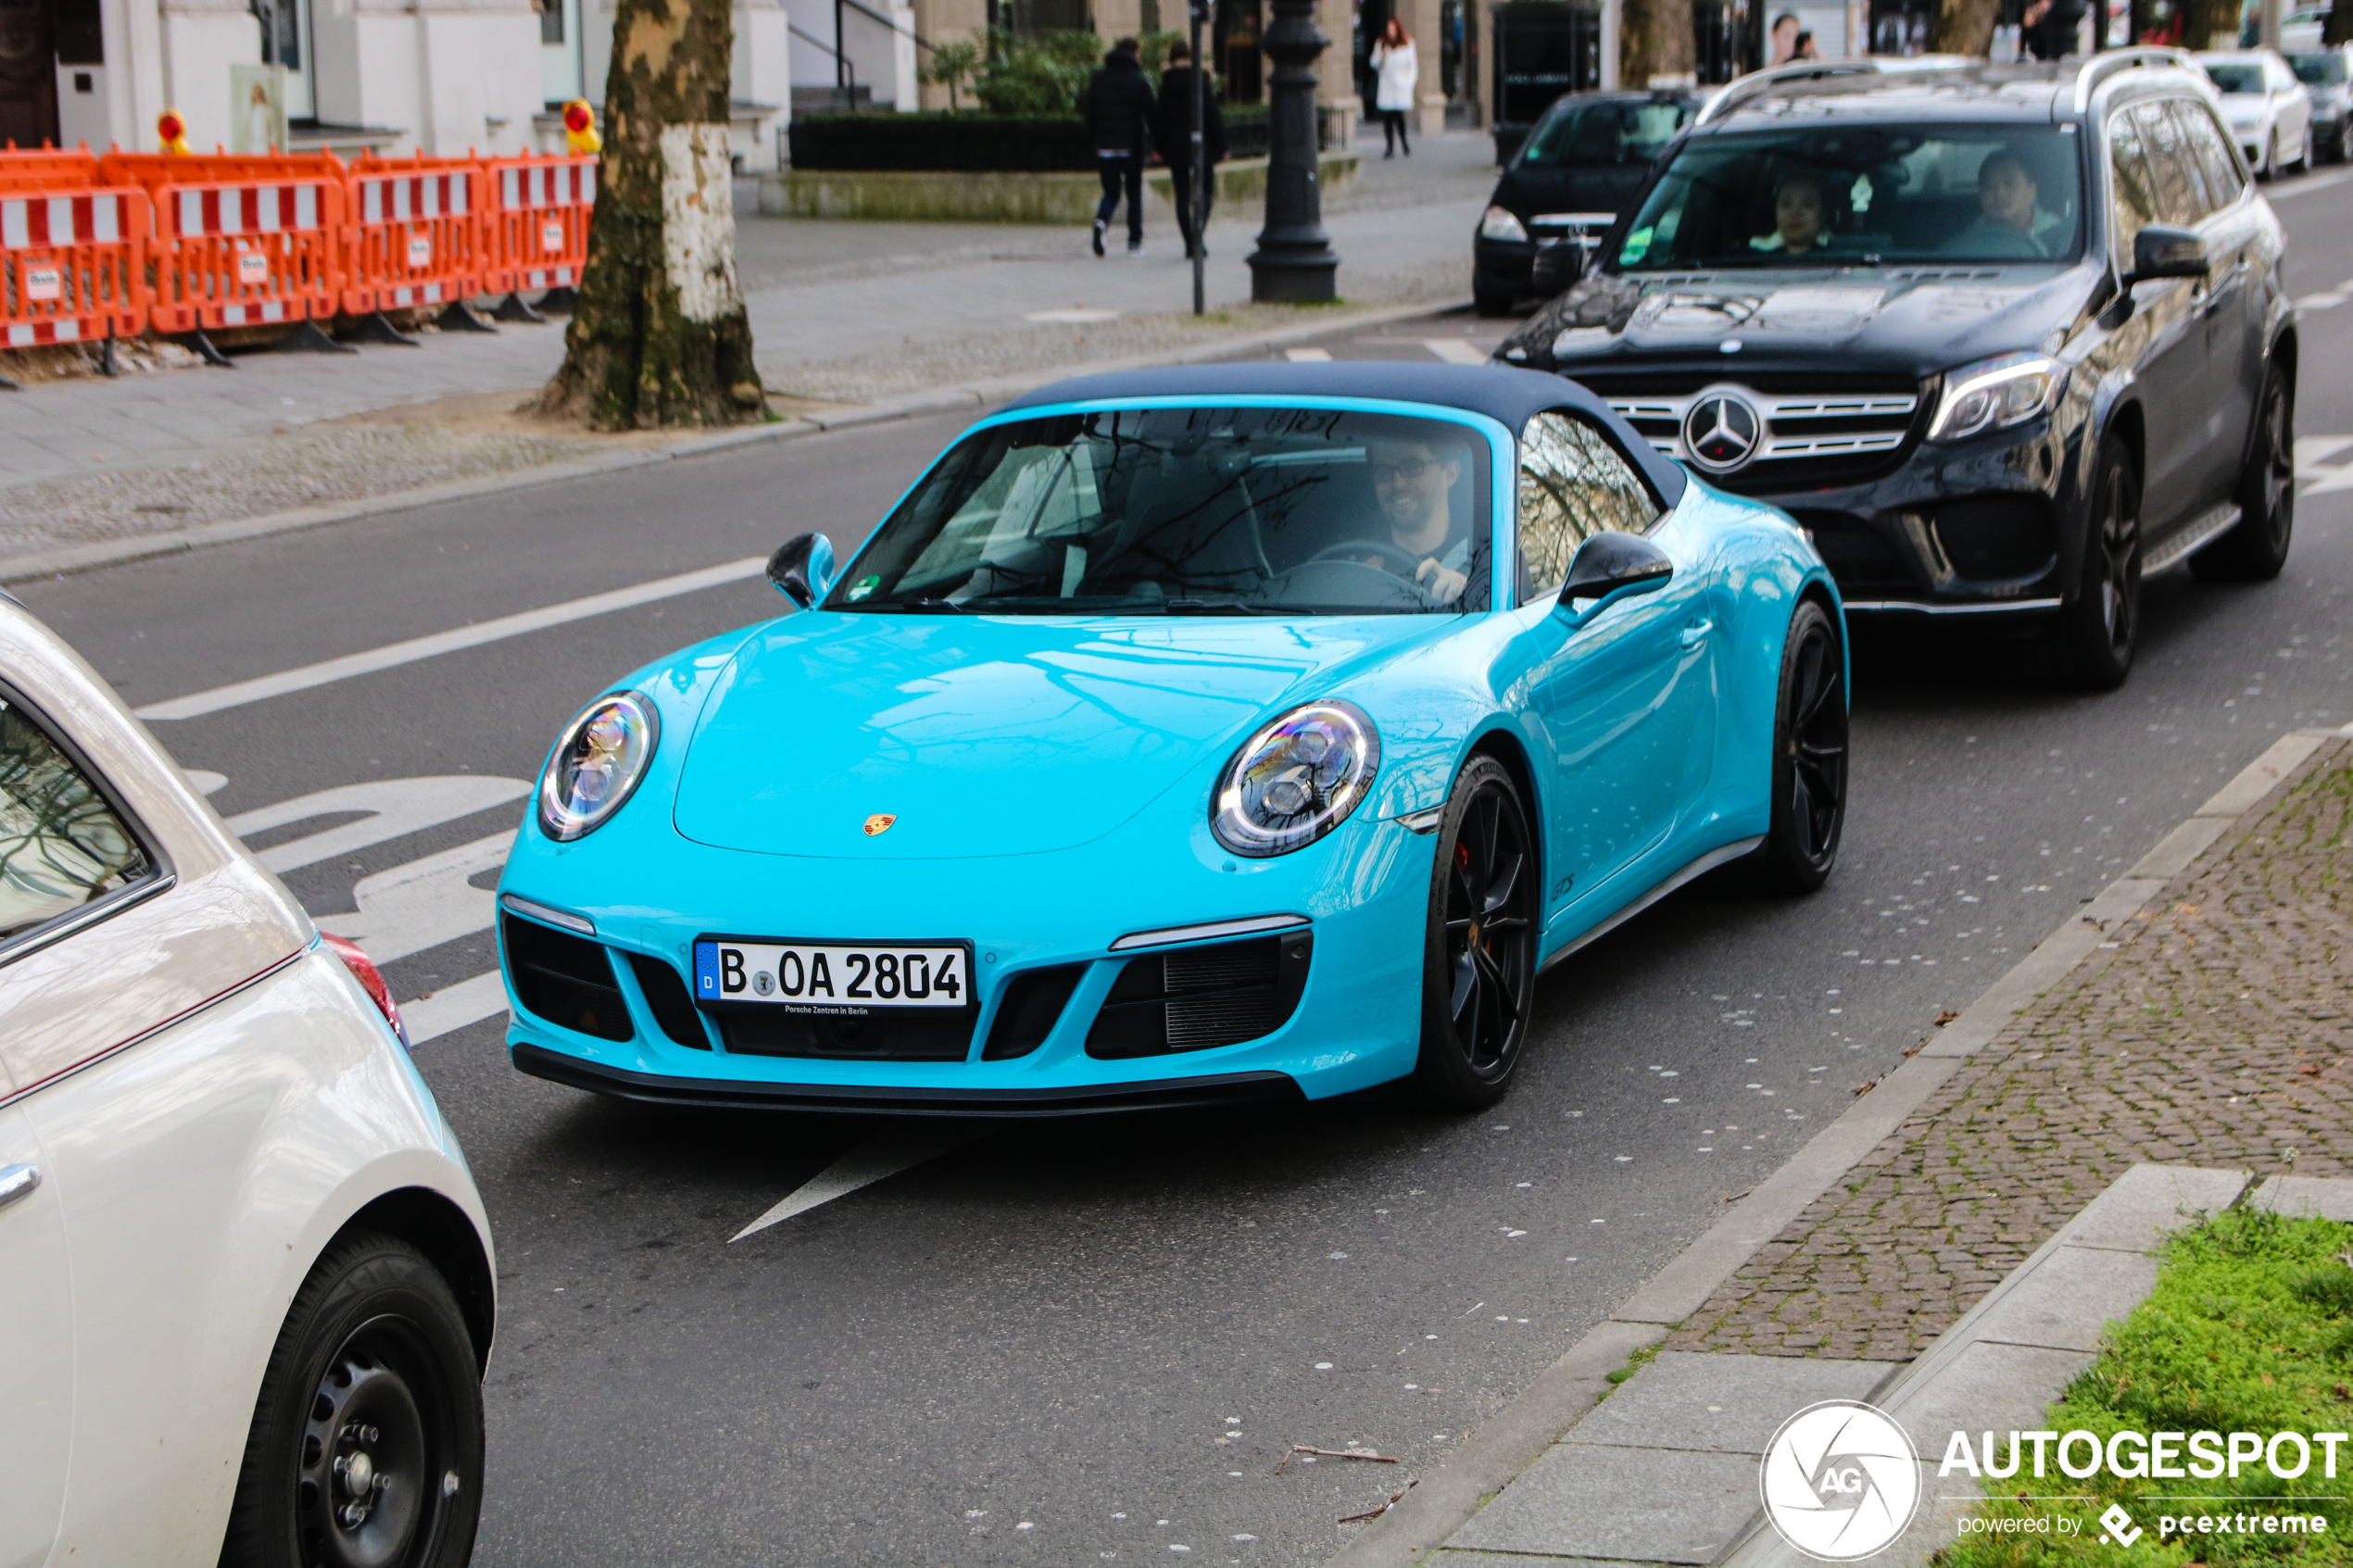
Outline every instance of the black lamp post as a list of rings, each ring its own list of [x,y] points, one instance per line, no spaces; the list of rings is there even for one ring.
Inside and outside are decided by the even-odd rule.
[[[1254,302],[1300,303],[1335,300],[1338,257],[1321,223],[1314,62],[1328,43],[1314,21],[1314,0],[1273,0],[1274,21],[1263,37],[1262,48],[1276,65],[1270,78],[1269,145],[1265,227],[1258,238],[1258,249],[1249,257]]]

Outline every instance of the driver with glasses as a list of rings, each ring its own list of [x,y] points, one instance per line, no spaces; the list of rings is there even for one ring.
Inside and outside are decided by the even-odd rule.
[[[1468,522],[1457,523],[1450,501],[1453,487],[1465,472],[1463,456],[1423,440],[1377,439],[1368,445],[1367,460],[1379,508],[1390,531],[1390,540],[1399,554],[1416,562],[1410,578],[1439,603],[1453,603],[1467,584],[1471,550]],[[1366,564],[1392,568],[1392,561],[1368,560]]]

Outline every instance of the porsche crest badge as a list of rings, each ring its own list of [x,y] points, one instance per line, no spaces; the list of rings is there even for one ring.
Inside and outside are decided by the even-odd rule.
[[[892,813],[875,813],[866,818],[863,824],[863,833],[869,836],[877,835],[888,830],[897,821],[896,815]]]

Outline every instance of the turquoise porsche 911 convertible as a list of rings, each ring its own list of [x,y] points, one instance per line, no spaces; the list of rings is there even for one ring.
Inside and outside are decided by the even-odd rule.
[[[1090,377],[1047,387],[979,421],[943,453],[840,569],[820,534],[786,542],[769,567],[786,613],[688,648],[612,684],[557,740],[500,884],[500,938],[519,1070],[610,1096],[717,1106],[1018,1116],[1323,1098],[1391,1083],[1432,1109],[1475,1110],[1505,1093],[1529,1037],[1538,972],[1678,886],[1734,859],[1793,893],[1820,886],[1837,854],[1847,785],[1846,658],[1840,600],[1806,534],[1780,511],[1696,483],[1574,383],[1514,368],[1365,363],[1226,365]]]

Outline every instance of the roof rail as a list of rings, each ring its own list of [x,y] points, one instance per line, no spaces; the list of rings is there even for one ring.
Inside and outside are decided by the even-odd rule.
[[[2091,95],[2100,82],[2122,70],[2135,69],[2178,68],[2196,73],[2198,69],[2194,55],[2180,48],[2143,45],[2107,50],[2091,56],[2077,79],[2073,105],[2078,113],[2087,109]]]
[[[1966,56],[1951,55],[1925,55],[1915,56],[1866,56],[1843,60],[1792,62],[1747,73],[1738,78],[1707,101],[1693,122],[1701,125],[1784,82],[1866,75],[1891,75],[1959,67],[1982,63]]]

